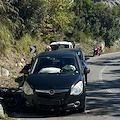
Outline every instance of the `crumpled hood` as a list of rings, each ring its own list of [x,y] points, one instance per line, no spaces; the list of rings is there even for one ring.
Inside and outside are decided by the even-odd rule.
[[[68,89],[74,84],[80,80],[84,79],[79,75],[81,74],[74,74],[76,75],[72,74],[56,74],[58,75],[54,74],[48,74],[46,75],[40,74],[36,75],[30,75],[29,78],[28,83],[32,85],[34,89],[52,89],[50,88],[59,89]]]

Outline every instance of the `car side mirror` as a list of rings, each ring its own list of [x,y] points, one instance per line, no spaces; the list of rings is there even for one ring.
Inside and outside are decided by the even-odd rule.
[[[28,74],[29,72],[30,67],[31,69],[31,64],[26,64],[22,70],[21,69],[20,73]]]
[[[26,74],[30,73],[29,72],[27,69],[23,69],[23,73]]]
[[[86,74],[90,73],[90,69],[89,68],[85,68],[84,71],[85,75]]]
[[[91,58],[89,56],[85,56],[85,60],[87,60]]]

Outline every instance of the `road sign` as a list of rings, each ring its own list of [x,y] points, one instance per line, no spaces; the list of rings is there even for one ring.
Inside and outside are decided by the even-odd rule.
[[[36,51],[36,46],[30,46],[30,52],[34,54]]]

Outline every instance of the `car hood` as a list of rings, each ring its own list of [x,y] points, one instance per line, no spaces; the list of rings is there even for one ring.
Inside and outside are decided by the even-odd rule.
[[[40,75],[30,75],[29,77],[29,81],[28,79],[29,84],[31,84],[34,89],[52,89],[50,88],[59,89],[63,89],[68,88],[68,89],[74,84],[80,80],[81,80],[83,79],[80,74],[75,74],[71,75],[73,74],[69,75],[67,74],[59,75],[61,74],[55,75],[56,74],[51,75],[51,74],[46,75],[42,75],[38,74]]]

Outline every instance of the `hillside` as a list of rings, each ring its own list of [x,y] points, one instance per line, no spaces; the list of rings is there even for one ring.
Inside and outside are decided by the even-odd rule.
[[[25,49],[21,49],[21,51],[20,52],[16,51],[17,50],[13,47],[15,46],[12,47],[8,50],[6,51],[9,52],[5,55],[2,55],[0,58],[0,87],[15,88],[19,86],[19,83],[21,79],[22,74],[20,74],[20,72],[24,66],[25,65],[29,63],[30,63],[31,59],[35,56],[29,52],[27,53],[23,50]],[[41,49],[39,49],[41,50],[36,52],[38,53],[44,51],[45,49],[46,44],[41,43],[40,46]],[[8,76],[5,75],[4,72],[2,74],[2,69],[4,69],[8,70]],[[28,48],[29,50],[29,45]]]

